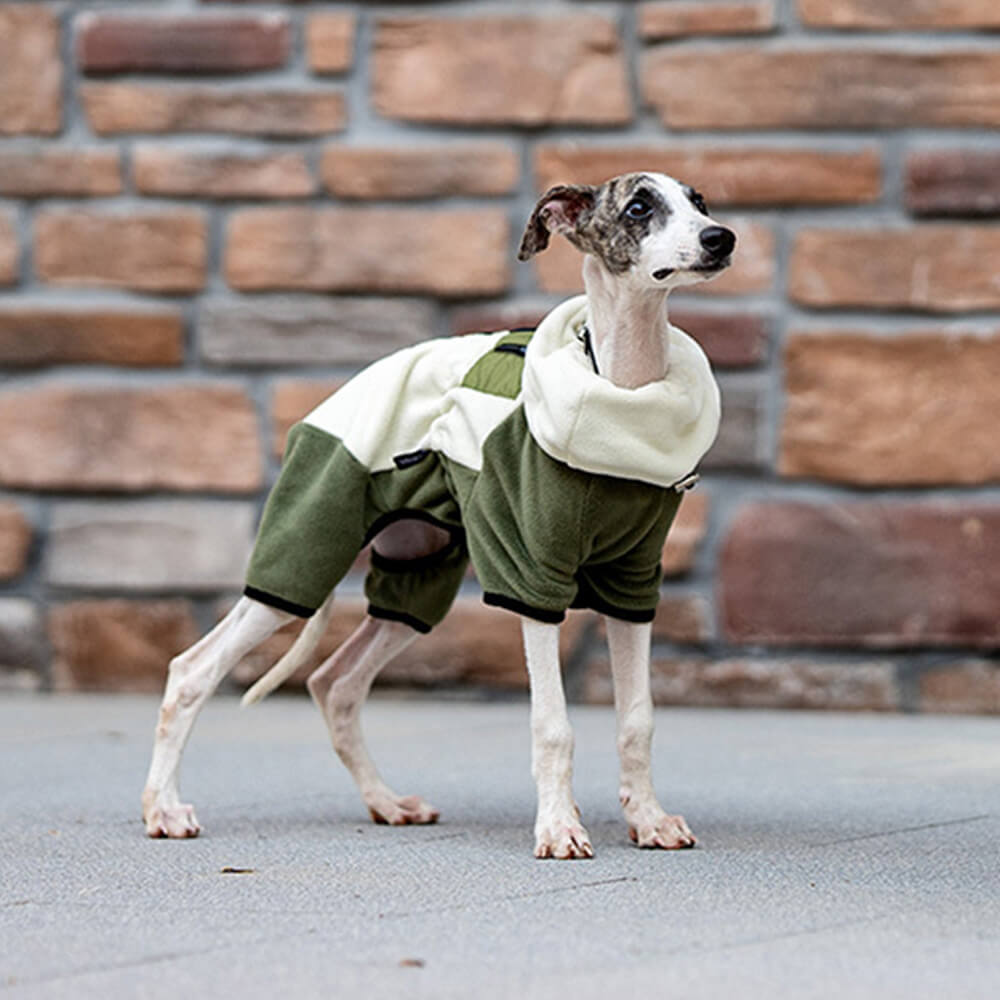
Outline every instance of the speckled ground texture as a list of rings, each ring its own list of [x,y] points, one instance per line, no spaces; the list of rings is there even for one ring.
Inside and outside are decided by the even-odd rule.
[[[219,697],[204,711],[189,748],[183,786],[205,829],[197,841],[147,841],[139,821],[139,800],[156,712],[156,699],[135,697],[7,697],[0,701],[0,794],[0,996],[14,998],[349,997],[684,998],[994,998],[1000,995],[1000,719],[671,710],[657,712],[656,775],[665,806],[685,814],[701,841],[693,851],[661,853],[631,847],[618,813],[612,711],[576,708],[576,791],[598,855],[590,862],[535,861],[530,853],[533,807],[526,704],[377,698],[364,716],[370,741],[388,779],[401,792],[422,793],[443,811],[436,827],[394,829],[370,825],[348,778],[329,750],[321,720],[304,698],[280,697],[244,712],[231,697]]]

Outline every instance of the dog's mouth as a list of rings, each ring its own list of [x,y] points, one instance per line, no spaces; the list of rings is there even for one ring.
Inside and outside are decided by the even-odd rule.
[[[713,258],[708,261],[688,269],[694,272],[714,274],[724,269],[731,265],[731,256],[727,256],[719,258]]]
[[[731,255],[721,258],[713,258],[705,262],[685,268],[662,268],[652,272],[652,276],[656,281],[661,281],[678,272],[684,272],[706,274],[716,274],[731,265]]]

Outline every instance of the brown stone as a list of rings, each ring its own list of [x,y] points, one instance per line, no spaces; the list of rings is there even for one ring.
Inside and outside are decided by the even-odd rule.
[[[768,0],[755,0],[751,2],[738,2],[706,3],[694,0],[671,0],[671,2],[647,2],[640,5],[638,25],[640,36],[649,41],[696,35],[760,34],[772,31],[775,26],[775,13],[773,3]]]
[[[752,659],[713,661],[701,658],[654,657],[651,667],[651,685],[655,704],[715,707],[888,711],[899,709],[899,697],[892,664],[885,662],[816,663],[805,660]],[[586,700],[596,703],[612,704],[611,673],[607,661],[596,661],[589,669],[585,687]]]
[[[279,456],[284,452],[287,435],[291,427],[336,390],[344,384],[342,379],[307,380],[301,379],[281,379],[275,386],[272,397],[271,410],[273,423],[272,446],[275,454]]]
[[[864,307],[913,309],[940,312],[952,312],[1000,308],[1000,284],[997,280],[995,262],[1000,256],[1000,229],[992,226],[926,224],[904,228],[884,229],[805,229],[796,234],[793,242],[789,278],[789,296],[798,303],[815,307]]]
[[[1000,576],[995,572],[1000,556],[1000,506],[970,502],[847,502],[827,504],[777,501],[747,504],[733,521],[720,558],[720,622],[730,642],[852,647],[1000,646]]]
[[[717,439],[703,460],[702,467],[707,470],[724,468],[734,470],[759,471],[768,465],[765,436],[765,410],[768,393],[767,381],[762,378],[742,378],[738,376],[722,375],[718,377],[722,399],[722,418]]]
[[[688,306],[682,305],[669,310],[670,322],[689,334],[699,343],[714,366],[725,368],[742,368],[755,366],[766,360],[772,322],[770,316],[745,310],[729,312],[695,310]]]
[[[227,89],[218,87],[123,83],[91,83],[80,86],[80,99],[91,128],[99,134],[108,135],[133,132],[162,133],[211,132],[280,137],[320,136],[344,130],[347,120],[346,105],[342,93],[312,89]]]
[[[56,605],[49,611],[49,638],[53,649],[52,680],[56,691],[158,692],[163,689],[170,659],[199,639],[199,631],[188,602],[180,600],[136,601],[118,600],[82,600]]]
[[[54,504],[44,558],[45,580],[49,586],[79,590],[150,593],[231,591],[242,587],[257,517],[256,505],[246,502],[176,499],[159,501],[125,501],[104,499],[97,501],[61,502]]]
[[[976,660],[970,660],[936,666],[921,672],[918,681],[921,709],[930,712],[968,713],[1000,713],[1000,666],[995,662]]]
[[[791,333],[785,354],[787,403],[783,425],[779,469],[783,475],[862,485],[980,484],[1000,481],[1000,457],[994,424],[984,415],[1000,413],[1000,334],[981,336],[944,331],[881,335],[863,331],[811,332]]]
[[[539,192],[559,183],[598,184],[611,177],[630,172],[647,171],[663,173],[694,185],[706,198],[710,208],[725,205],[763,206],[769,205],[861,203],[877,200],[882,191],[882,164],[879,150],[870,147],[831,151],[802,148],[762,148],[758,146],[715,146],[702,143],[681,145],[673,139],[668,143],[633,146],[596,144],[567,141],[542,144],[535,153],[534,168]]]
[[[511,690],[526,690],[528,682],[523,650],[521,616],[508,611],[485,605],[477,595],[457,599],[447,618],[433,632],[414,643],[401,657],[386,668],[383,678],[386,683],[426,686],[445,684],[461,684]],[[592,616],[589,612],[570,611],[560,631],[560,654],[565,667]]]
[[[694,644],[703,643],[711,637],[708,602],[703,598],[695,595],[667,593],[661,596],[652,625],[652,637],[655,642]],[[597,616],[596,637],[603,640],[607,637],[606,622],[603,616]]]
[[[415,687],[470,685],[505,690],[523,690],[527,688],[528,676],[525,668],[519,615],[485,605],[476,597],[460,596],[444,621],[429,634],[420,637],[384,669],[378,682],[388,685]],[[302,686],[309,674],[353,632],[365,617],[367,605],[362,598],[346,597],[337,603],[328,629],[309,662],[288,681],[291,686]],[[294,622],[244,660],[231,675],[239,683],[249,685],[270,668],[289,648],[302,627]],[[561,656],[565,663],[570,657],[594,616],[587,612],[570,611],[560,633]]]
[[[0,8],[0,134],[54,134],[60,130],[62,115],[62,66],[60,54],[60,31],[55,11],[49,7],[24,3],[1,3]]]
[[[329,146],[324,150],[321,167],[324,184],[330,192],[342,198],[359,199],[401,199],[472,195],[497,195],[511,193],[517,186],[520,173],[519,154],[510,144],[499,142],[453,142],[426,146],[392,147],[363,147]]]
[[[993,0],[910,0],[904,3],[897,0],[798,0],[798,14],[803,23],[811,27],[863,29],[896,29],[900,30],[929,29],[933,30],[992,28],[1000,28],[1000,9]]]
[[[624,124],[632,117],[624,55],[614,23],[596,15],[577,13],[545,16],[490,16],[451,18],[387,16],[378,19],[374,47],[374,104],[380,115],[412,121],[471,125]]]
[[[297,296],[293,299],[260,297],[237,301],[223,299],[206,301],[200,311],[198,325],[201,357],[212,364],[253,365],[328,365],[361,366],[401,348],[436,337],[436,310],[431,303],[418,299]]]
[[[230,218],[226,242],[225,273],[230,286],[249,291],[296,289],[335,291],[421,292],[444,296],[495,294],[506,289],[509,278],[508,257],[509,230],[505,211],[497,209],[464,210],[295,208],[241,210]]]
[[[988,49],[940,49],[874,48],[851,46],[795,48],[786,47],[669,45],[650,50],[645,59],[642,76],[644,98],[657,109],[665,125],[675,129],[816,128],[896,128],[908,126],[997,126],[1000,122],[1000,51]]]
[[[0,209],[0,285],[6,285],[15,283],[19,273],[19,260],[20,248],[12,214]]]
[[[773,284],[776,271],[774,231],[765,224],[741,218],[728,218],[724,220],[737,233],[737,245],[732,266],[723,275],[710,281],[683,289],[683,295],[739,295],[768,291]],[[566,293],[583,291],[583,285],[581,276],[582,254],[567,241],[561,238],[552,241],[547,249],[534,258],[538,285],[544,291]]]
[[[159,72],[236,73],[280,68],[287,62],[290,50],[290,26],[287,16],[282,14],[214,16],[195,15],[154,17],[95,12],[81,14],[76,21],[76,64],[86,72]]]
[[[337,12],[325,12],[311,15],[306,24],[306,47],[309,67],[313,72],[328,74],[343,73],[349,70],[353,62],[353,53],[356,30],[356,18],[354,14]]]
[[[57,284],[121,287],[139,291],[168,292],[198,291],[204,284],[207,259],[207,229],[205,216],[198,210],[177,209],[171,212],[133,211],[128,214],[71,209],[40,212],[35,223],[35,261],[37,273],[42,280]]]
[[[89,490],[132,491],[161,489],[242,492],[257,490],[262,482],[262,457],[257,435],[257,419],[253,404],[243,389],[213,382],[124,387],[119,383],[78,385],[64,381],[48,381],[0,392],[0,425],[5,429],[0,441],[0,485],[41,490]]]
[[[93,196],[117,194],[123,190],[118,151],[109,149],[69,149],[52,147],[47,149],[18,149],[0,150],[0,195],[23,198],[34,198],[50,196]]]
[[[665,544],[661,563],[664,575],[668,577],[682,576],[693,569],[699,548],[706,534],[708,522],[709,496],[703,487],[685,493],[673,525],[670,530]]]
[[[314,194],[317,187],[303,153],[294,152],[243,152],[237,153],[147,145],[140,145],[133,151],[133,174],[137,190],[145,194],[188,197],[233,198],[287,198],[302,197]]]
[[[1000,152],[968,149],[918,151],[909,155],[906,162],[906,207],[912,213],[919,215],[1000,215]]]
[[[184,353],[184,326],[182,314],[178,310],[145,306],[105,308],[89,306],[61,306],[20,301],[0,305],[0,364],[15,366],[85,363],[136,366],[164,366],[181,364]]]
[[[26,567],[28,554],[32,539],[32,527],[19,506],[10,502],[0,501],[0,580],[12,579],[20,575]]]
[[[49,658],[40,609],[34,602],[23,598],[11,597],[0,597],[0,691],[33,691],[39,689]]]

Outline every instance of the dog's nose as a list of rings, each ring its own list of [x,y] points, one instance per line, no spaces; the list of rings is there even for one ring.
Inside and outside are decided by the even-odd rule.
[[[717,258],[723,258],[728,256],[732,253],[736,240],[735,234],[726,228],[718,226],[710,226],[702,230],[699,235],[700,242],[703,248]]]

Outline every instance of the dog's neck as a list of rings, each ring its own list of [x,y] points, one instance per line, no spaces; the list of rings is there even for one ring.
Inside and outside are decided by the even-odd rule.
[[[583,276],[589,307],[592,344],[600,373],[619,387],[633,389],[664,378],[669,368],[669,340],[666,290],[631,287],[626,276],[612,275],[597,258],[589,254],[584,257]]]

